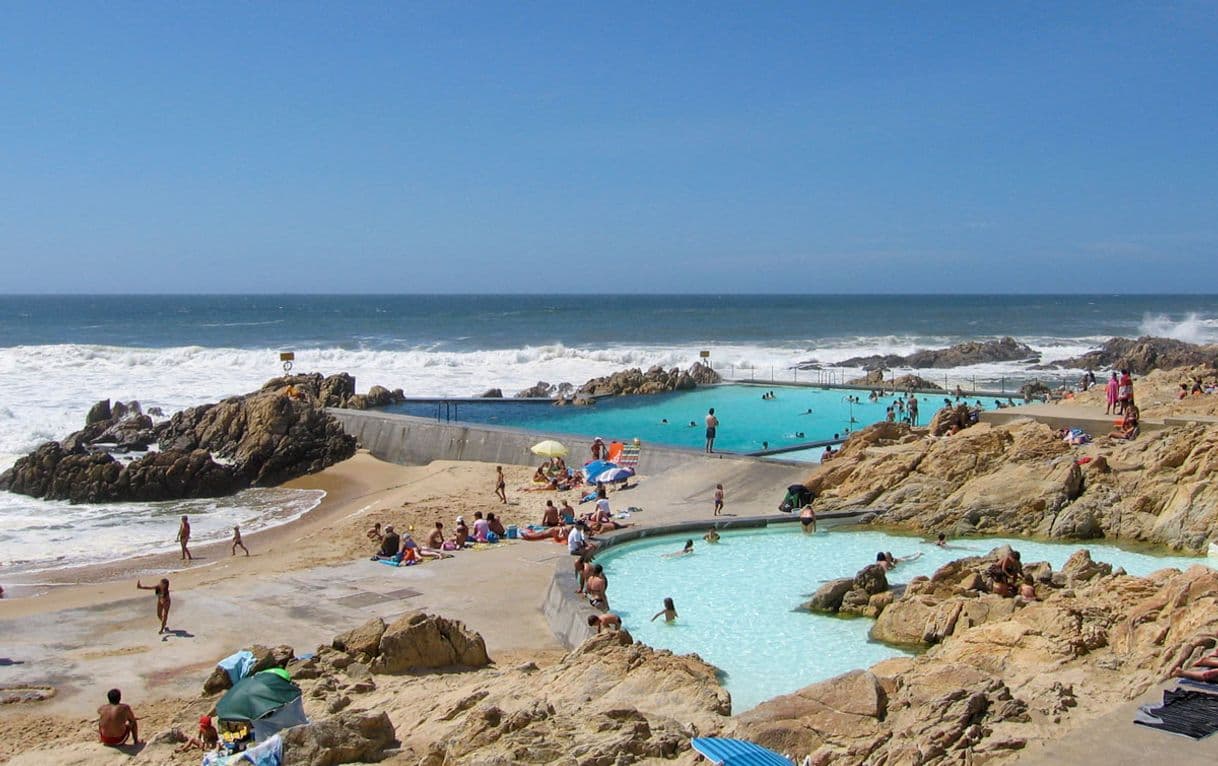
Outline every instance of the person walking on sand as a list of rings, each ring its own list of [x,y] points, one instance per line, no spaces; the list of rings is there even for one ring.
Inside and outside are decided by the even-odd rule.
[[[717,429],[719,422],[715,414],[715,408],[710,408],[705,419],[706,429],[706,447],[705,451],[709,453],[713,452],[714,442],[716,437]]]
[[[178,533],[176,538],[180,545],[181,549],[181,559],[186,560],[194,560],[188,548],[188,544],[191,534],[191,528],[187,515],[182,515]]]
[[[724,499],[725,495],[723,485],[718,482],[714,495],[714,516],[720,516],[724,507]]]
[[[1110,379],[1106,385],[1106,400],[1107,404],[1105,414],[1115,414],[1117,404],[1119,387],[1118,374],[1114,369]]]
[[[500,502],[506,504],[507,502],[505,488],[506,484],[502,466],[497,466],[496,469],[497,475],[496,479],[495,494],[499,498]]]
[[[132,745],[141,745],[138,735],[138,720],[129,705],[121,703],[121,691],[117,689],[112,689],[107,692],[108,703],[99,707],[98,712],[99,717],[98,726],[99,741],[105,746],[115,747],[125,744],[130,736]]]
[[[141,581],[137,580],[137,589],[148,590],[155,591],[157,600],[156,605],[156,614],[161,623],[158,635],[167,632],[167,620],[171,605],[169,581],[167,578],[162,578],[158,584],[154,586],[143,586]]]
[[[235,525],[233,529],[233,536],[230,555],[235,556],[235,551],[239,546],[244,552],[247,557],[250,555],[248,550],[244,544],[239,526]]]

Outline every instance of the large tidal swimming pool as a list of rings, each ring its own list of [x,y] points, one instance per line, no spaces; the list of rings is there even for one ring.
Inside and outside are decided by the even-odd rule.
[[[705,416],[713,407],[720,422],[715,446],[718,451],[752,452],[832,439],[884,419],[892,395],[869,403],[866,391],[786,386],[725,385],[702,387],[693,391],[645,396],[612,397],[599,400],[594,406],[558,406],[501,399],[457,403],[409,402],[389,407],[386,411],[419,416],[577,436],[589,441],[595,436],[622,441],[638,438],[644,444],[699,448],[705,445]],[[919,422],[925,426],[943,404],[944,395],[919,395]],[[784,459],[819,460],[820,450],[782,455]],[[993,409],[994,400],[982,400],[983,405]],[[760,398],[771,390],[775,395],[773,399]],[[860,403],[849,401],[858,396]]]
[[[804,534],[797,523],[784,523],[757,530],[724,531],[720,543],[711,546],[695,536],[695,553],[679,557],[664,556],[680,550],[687,536],[662,536],[614,546],[597,557],[609,576],[609,604],[637,640],[678,653],[695,652],[724,672],[723,681],[733,697],[733,713],[740,713],[765,700],[857,668],[864,668],[904,652],[867,639],[872,619],[846,619],[797,611],[826,580],[851,576],[875,558],[876,551],[890,551],[897,557],[922,552],[918,560],[901,564],[889,574],[890,583],[905,583],[917,575],[929,575],[948,561],[984,553],[1008,543],[1021,553],[1023,562],[1048,561],[1058,570],[1076,549],[1088,548],[1094,560],[1108,562],[1138,576],[1167,567],[1183,568],[1215,561],[1201,557],[1161,556],[1092,542],[1051,543],[1005,538],[975,538],[953,541],[947,550],[917,538],[872,531],[838,530]],[[672,624],[649,619],[662,608],[665,597],[673,598],[680,617]]]

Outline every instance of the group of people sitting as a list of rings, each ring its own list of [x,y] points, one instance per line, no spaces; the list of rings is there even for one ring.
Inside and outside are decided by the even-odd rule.
[[[596,501],[592,510],[577,517],[575,510],[566,499],[562,500],[559,507],[551,500],[546,501],[540,525],[547,529],[559,529],[573,526],[578,522],[584,524],[594,535],[630,526],[614,520],[607,495],[607,488],[601,483],[596,490]]]
[[[1211,380],[1204,383],[1200,377],[1195,377],[1191,384],[1186,381],[1180,383],[1180,389],[1176,397],[1182,400],[1191,395],[1196,396],[1218,393],[1218,382]]]
[[[561,457],[556,457],[542,463],[536,470],[533,476],[533,486],[521,488],[521,491],[537,491],[550,490],[563,491],[580,488],[584,482],[584,474],[582,470],[568,468]]]
[[[424,558],[440,559],[449,557],[450,553],[479,543],[492,543],[507,538],[507,530],[493,512],[484,515],[481,511],[475,511],[472,529],[462,515],[457,517],[454,531],[451,537],[446,535],[443,522],[437,520],[424,545],[417,544],[411,533],[399,534],[392,525],[385,526],[382,532],[381,524],[377,523],[367,531],[367,537],[378,545],[377,549],[371,558],[375,561],[387,561],[403,565],[418,563]]]
[[[993,593],[1006,597],[1012,597],[1017,595],[1028,601],[1038,600],[1032,575],[1023,571],[1020,555],[1018,551],[1008,549],[1004,556],[995,563],[991,565],[987,571],[991,582],[991,589]]]

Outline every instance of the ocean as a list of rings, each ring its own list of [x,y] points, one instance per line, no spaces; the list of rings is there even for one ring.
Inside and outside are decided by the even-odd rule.
[[[166,412],[252,390],[280,372],[279,351],[295,351],[295,371],[354,374],[359,392],[376,383],[414,395],[471,396],[496,386],[509,395],[540,381],[577,383],[627,367],[688,366],[706,349],[716,370],[739,377],[777,377],[801,362],[829,364],[855,356],[911,351],[1009,335],[1039,350],[1047,361],[1079,355],[1114,336],[1157,335],[1195,342],[1218,342],[1218,295],[1106,296],[545,295],[527,296],[459,295],[327,296],[0,296],[0,471],[45,440],[58,439],[82,427],[87,410],[96,399],[135,400]],[[177,514],[191,512],[196,536],[223,539],[236,522],[249,531],[292,519],[318,503],[318,494],[254,489],[233,498],[205,502],[107,506],[68,506],[0,492],[0,566],[11,572],[63,567],[104,550],[110,559],[172,548]],[[1002,362],[947,371],[952,380],[979,382],[1030,375],[1026,364]]]

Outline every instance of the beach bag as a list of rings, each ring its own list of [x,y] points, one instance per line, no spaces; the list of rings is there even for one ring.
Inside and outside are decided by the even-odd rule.
[[[789,513],[798,508],[811,503],[814,498],[814,493],[803,485],[799,484],[789,486],[783,500],[777,508],[782,512]]]

